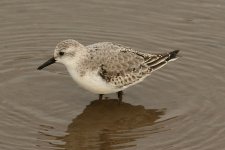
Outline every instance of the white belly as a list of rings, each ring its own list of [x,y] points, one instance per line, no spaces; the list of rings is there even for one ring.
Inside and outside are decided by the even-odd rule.
[[[119,91],[123,89],[117,88],[104,81],[97,73],[97,71],[95,72],[86,72],[84,76],[80,76],[80,74],[74,69],[69,69],[68,67],[68,71],[72,77],[80,86],[89,91],[94,93],[101,94],[105,94],[114,93]]]

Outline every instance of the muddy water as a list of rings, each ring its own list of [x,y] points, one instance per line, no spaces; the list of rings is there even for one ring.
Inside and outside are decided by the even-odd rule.
[[[157,150],[223,150],[225,146],[225,86],[224,82],[225,72],[225,0],[172,0],[168,1],[158,0],[143,0],[139,1],[131,0],[118,1],[88,0],[82,1],[18,0],[11,1],[1,0],[0,5],[0,125],[0,150],[55,150],[60,149],[75,150],[97,149],[105,150],[122,149],[131,150],[135,149],[146,150],[152,149]],[[37,71],[36,67],[52,56],[53,50],[57,42],[71,37],[86,45],[101,41],[113,41],[148,52],[165,52],[174,49],[181,49],[182,58],[168,65],[148,78],[142,83],[125,91],[124,103],[118,106],[114,94],[108,95],[108,99],[102,102],[96,101],[97,96],[84,90],[75,84],[65,70],[64,66],[57,64],[49,67],[42,71]]]

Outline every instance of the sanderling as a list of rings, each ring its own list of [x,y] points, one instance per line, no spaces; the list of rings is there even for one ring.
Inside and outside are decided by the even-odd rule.
[[[72,77],[77,83],[87,90],[95,93],[99,94],[99,100],[101,100],[104,94],[115,93],[117,92],[119,101],[122,101],[123,90],[142,81],[154,71],[162,67],[171,61],[177,58],[178,49],[168,53],[154,54],[145,53],[137,51],[119,44],[115,44],[111,42],[104,42],[96,43],[91,45],[85,46],[74,40],[69,39],[59,42],[57,45],[54,52],[54,56],[42,65],[37,68],[40,70],[47,66],[57,62],[64,64]]]

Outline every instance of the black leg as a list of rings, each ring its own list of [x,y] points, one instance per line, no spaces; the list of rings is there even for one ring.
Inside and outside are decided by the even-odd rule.
[[[122,98],[124,93],[122,92],[124,91],[119,91],[118,93],[117,91],[118,97],[119,102],[122,102]]]
[[[105,94],[99,94],[99,100],[102,100],[103,99],[103,95]]]

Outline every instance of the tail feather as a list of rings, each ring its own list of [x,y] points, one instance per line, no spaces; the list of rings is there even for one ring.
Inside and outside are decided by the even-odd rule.
[[[160,63],[153,66],[151,66],[151,69],[154,71],[161,68],[162,67],[168,63],[165,61],[164,62],[160,62]]]
[[[177,58],[177,53],[178,55],[179,50],[175,50],[171,52],[170,51],[169,56],[166,60],[167,61],[169,61]]]
[[[162,67],[167,64],[167,62],[174,60],[177,58],[177,53],[178,55],[179,50],[175,50],[171,52],[163,55],[156,60],[150,63],[147,63],[147,66],[148,64],[150,68],[154,71],[161,68]]]
[[[162,55],[158,55],[160,56],[153,61],[149,62],[147,62],[148,67],[149,66],[153,66],[158,64],[164,61],[168,58],[168,54],[164,55],[166,54]]]

